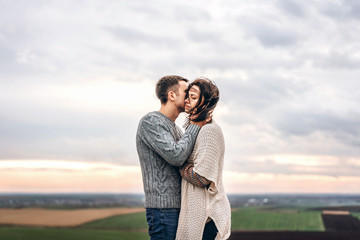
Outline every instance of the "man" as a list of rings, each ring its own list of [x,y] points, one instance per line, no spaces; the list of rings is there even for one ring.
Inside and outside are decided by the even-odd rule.
[[[149,233],[151,240],[166,239],[166,240],[175,239],[181,202],[181,177],[177,168],[183,165],[191,153],[200,127],[194,124],[190,124],[187,128],[184,135],[181,131],[174,123],[179,114],[184,111],[185,105],[185,97],[188,84],[188,80],[182,77],[173,75],[162,77],[156,84],[156,94],[161,103],[161,107],[159,111],[150,112],[141,119],[138,127],[136,139],[137,149],[142,171],[142,175],[145,194],[145,200],[146,216],[149,227]]]

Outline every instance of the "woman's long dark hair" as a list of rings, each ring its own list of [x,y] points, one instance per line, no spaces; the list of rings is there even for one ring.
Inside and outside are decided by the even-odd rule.
[[[212,113],[216,106],[219,100],[219,91],[217,87],[214,82],[206,78],[197,78],[192,82],[190,83],[186,94],[186,98],[190,97],[189,96],[189,91],[191,87],[195,85],[199,87],[200,91],[200,93],[198,101],[196,105],[192,110],[189,116],[188,120],[190,120],[196,122],[200,122],[206,120]]]

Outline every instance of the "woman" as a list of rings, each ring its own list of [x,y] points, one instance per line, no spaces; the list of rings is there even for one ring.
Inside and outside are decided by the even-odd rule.
[[[213,82],[205,78],[199,78],[192,82],[189,86],[185,101],[185,110],[189,115],[189,121],[196,124],[203,125],[199,133],[195,144],[194,149],[187,162],[180,170],[182,176],[181,199],[181,207],[176,239],[181,240],[222,239],[226,239],[230,236],[231,218],[231,211],[229,202],[224,191],[222,179],[224,156],[224,140],[221,128],[212,119],[209,123],[205,124],[211,117],[213,111],[216,106],[219,99],[219,90]]]

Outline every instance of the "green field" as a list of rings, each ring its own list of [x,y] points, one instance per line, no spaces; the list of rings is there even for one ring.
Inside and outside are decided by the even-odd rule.
[[[81,229],[53,228],[40,228],[0,227],[0,239],[3,240],[83,240],[117,240],[121,239],[132,240],[130,239],[143,240],[148,239],[148,234],[143,232],[127,231],[119,231],[101,230]]]
[[[360,221],[360,213],[359,212],[355,213],[353,212],[351,213],[354,217],[355,215]]]
[[[62,240],[64,239],[69,240],[115,240],[124,239],[129,240],[134,239],[138,240],[149,239],[147,232],[147,226],[145,213],[134,213],[132,214],[120,215],[107,218],[101,220],[93,221],[75,228],[45,228],[17,227],[0,227],[0,240]]]
[[[283,208],[276,209],[256,208],[241,208],[232,212],[232,230],[280,230],[303,231],[324,231],[324,228],[321,217],[321,211],[307,211],[301,208],[291,208],[287,209]]]
[[[132,214],[120,215],[107,218],[100,220],[94,221],[80,226],[79,228],[96,229],[107,229],[112,230],[116,229],[137,230],[142,230],[146,231],[148,227],[146,220],[146,218],[145,213],[134,213]]]
[[[149,238],[147,234],[147,226],[145,213],[137,213],[115,216],[87,223],[75,228],[48,228],[14,227],[0,227],[0,240],[58,240],[62,239],[71,240],[101,240],[114,240],[125,239],[129,240],[133,239],[140,240]],[[280,230],[303,231],[324,231],[324,227],[322,223],[320,211],[310,211],[300,208],[260,208],[251,207],[235,209],[232,213],[232,230]],[[360,213],[354,215],[360,217]]]

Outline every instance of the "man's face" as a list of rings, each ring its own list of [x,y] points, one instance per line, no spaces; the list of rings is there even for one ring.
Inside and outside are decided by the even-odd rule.
[[[188,87],[188,83],[184,81],[179,81],[178,95],[177,93],[176,98],[176,99],[175,103],[178,108],[179,112],[184,112],[185,108],[185,101],[186,91]]]

